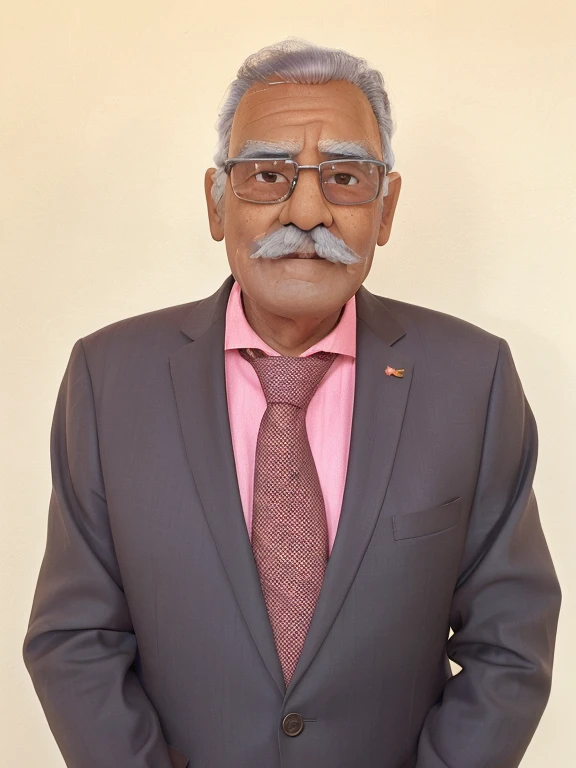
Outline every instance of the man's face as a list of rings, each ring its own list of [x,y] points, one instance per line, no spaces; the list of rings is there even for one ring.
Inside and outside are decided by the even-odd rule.
[[[389,191],[372,202],[353,206],[331,204],[322,195],[316,170],[302,170],[292,196],[283,202],[267,205],[240,200],[233,193],[229,178],[226,184],[223,219],[219,214],[209,194],[212,172],[211,168],[206,175],[207,198],[212,236],[219,241],[224,236],[231,271],[246,296],[259,307],[274,314],[290,318],[309,316],[326,317],[340,309],[363,283],[370,269],[376,244],[383,245],[388,240],[401,179],[397,173],[389,174]],[[234,118],[229,153],[232,158],[246,150],[246,142],[290,143],[299,149],[288,154],[300,164],[314,164],[336,157],[321,151],[327,141],[354,142],[369,150],[374,158],[382,160],[381,143],[377,122],[368,101],[360,89],[348,82],[335,81],[320,85],[282,84],[254,86],[242,97]],[[335,263],[324,258],[299,258],[297,254],[282,258],[250,258],[256,249],[255,243],[275,231],[291,224],[305,231],[322,225],[362,258],[355,264]]]

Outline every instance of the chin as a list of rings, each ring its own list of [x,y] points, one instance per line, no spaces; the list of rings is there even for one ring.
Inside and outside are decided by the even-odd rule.
[[[259,263],[251,264],[249,269],[239,269],[237,278],[244,292],[254,304],[266,312],[285,317],[325,317],[339,310],[357,290],[362,281],[359,275],[352,276],[345,267],[320,260],[308,260],[308,265],[292,265],[293,259],[287,259],[275,264]]]
[[[288,317],[309,316],[313,315],[326,316],[338,310],[343,304],[338,291],[330,290],[328,286],[323,287],[315,283],[290,279],[290,285],[285,286],[277,285],[274,293],[268,293],[259,300],[254,296],[255,300],[268,311]]]

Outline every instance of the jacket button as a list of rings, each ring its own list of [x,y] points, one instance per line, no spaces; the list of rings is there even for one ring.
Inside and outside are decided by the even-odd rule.
[[[289,713],[283,718],[282,725],[282,729],[287,736],[294,737],[299,735],[302,731],[304,727],[304,722],[302,716],[297,713]]]

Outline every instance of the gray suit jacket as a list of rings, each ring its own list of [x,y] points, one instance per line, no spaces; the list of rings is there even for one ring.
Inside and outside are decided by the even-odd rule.
[[[530,740],[549,695],[560,591],[541,527],[532,486],[537,451],[537,431],[506,341],[460,319],[425,308],[375,296],[362,286],[357,294],[357,375],[349,466],[339,527],[314,617],[294,677],[285,689],[241,507],[227,415],[223,347],[226,302],[233,280],[231,275],[212,297],[116,322],[75,343],[58,397],[51,436],[53,483],[46,546],[24,648],[25,660],[52,731],[69,768],[489,768],[515,768]],[[406,369],[403,379],[383,374],[387,366]],[[452,677],[449,658],[464,668]]]

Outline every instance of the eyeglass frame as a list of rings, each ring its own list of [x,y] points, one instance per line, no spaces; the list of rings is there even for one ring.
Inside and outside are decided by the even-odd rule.
[[[297,183],[300,169],[314,169],[318,171],[318,181],[323,197],[330,203],[336,205],[364,205],[374,201],[381,192],[383,179],[387,176],[390,169],[385,162],[369,158],[363,158],[349,157],[323,161],[316,165],[301,165],[291,158],[283,157],[235,157],[226,159],[223,166],[225,174],[229,176],[231,168],[239,162],[253,162],[282,161],[291,163],[295,169],[295,174],[287,193],[276,201],[261,201],[249,200],[238,195],[232,186],[232,190],[235,196],[242,201],[257,204],[269,205],[284,202],[292,195]],[[321,172],[321,167],[332,163],[351,161],[365,163],[370,163],[384,169],[384,173],[379,173],[379,181],[377,191],[371,199],[360,202],[337,203],[329,200],[323,188]]]

